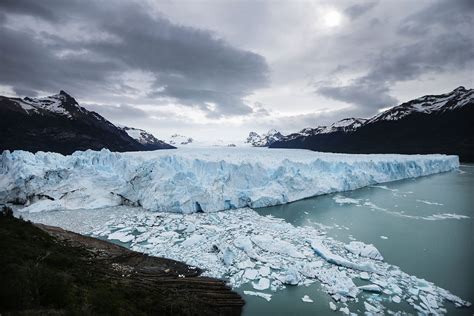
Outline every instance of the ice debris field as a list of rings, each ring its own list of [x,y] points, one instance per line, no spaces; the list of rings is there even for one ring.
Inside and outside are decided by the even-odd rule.
[[[250,283],[253,291],[244,291],[245,295],[256,296],[270,302],[274,292],[289,286],[308,285],[318,281],[325,292],[333,298],[328,307],[349,314],[352,302],[362,300],[366,311],[373,314],[384,313],[406,309],[402,304],[409,304],[414,310],[424,314],[443,314],[447,313],[446,302],[451,302],[457,307],[470,306],[470,303],[428,281],[405,273],[398,267],[385,262],[382,254],[372,245],[357,241],[351,241],[346,244],[327,236],[324,228],[294,226],[281,219],[270,216],[262,216],[249,208],[221,212],[185,214],[146,211],[138,207],[121,206],[94,210],[68,210],[55,212],[21,213],[25,218],[37,222],[58,226],[81,233],[122,243],[134,250],[181,261],[205,270],[205,275],[226,279],[233,288]],[[316,298],[321,292],[308,292],[309,297]],[[304,301],[308,303],[308,298],[303,297]]]
[[[191,213],[200,211],[209,212],[247,207],[255,208],[276,205],[327,193],[351,190],[375,184],[447,171],[457,168],[459,164],[458,156],[434,155],[357,155],[322,153],[303,150],[295,150],[256,148],[218,148],[164,150],[149,152],[113,153],[108,150],[77,152],[69,156],[53,153],[39,152],[35,154],[23,151],[4,151],[0,158],[0,200],[27,204],[26,212],[59,209],[95,208],[122,205],[140,206],[147,210],[168,212]]]
[[[416,177],[455,169],[460,165],[456,156],[434,155],[351,155],[322,153],[300,150],[215,148],[211,149],[186,149],[137,153],[112,153],[106,150],[79,152],[69,156],[51,153],[3,152],[0,163],[0,201],[21,204],[15,211],[27,219],[122,243],[134,250],[182,261],[204,269],[206,275],[226,279],[234,288],[249,283],[254,289],[243,293],[270,301],[274,292],[289,286],[304,285],[319,282],[333,299],[328,308],[349,314],[350,303],[362,299],[367,313],[391,312],[384,304],[408,304],[420,313],[442,314],[447,312],[445,304],[448,300],[459,307],[471,304],[428,281],[407,274],[398,267],[385,262],[383,255],[373,245],[354,240],[346,244],[327,236],[324,228],[294,226],[281,219],[270,216],[262,216],[250,208],[281,204],[320,194],[343,191],[405,178]],[[362,203],[357,200],[338,196],[337,203]],[[317,293],[302,297],[303,302],[310,303]],[[366,297],[360,293],[373,293],[377,295]]]

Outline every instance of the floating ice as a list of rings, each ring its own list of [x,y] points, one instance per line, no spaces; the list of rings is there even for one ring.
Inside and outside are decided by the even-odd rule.
[[[259,283],[252,282],[252,285],[254,289],[259,290],[265,290],[269,288],[270,286],[270,280],[266,278],[260,278],[258,282]]]
[[[273,236],[267,235],[257,235],[252,237],[252,241],[260,248],[269,252],[276,253],[293,257],[298,258],[304,258],[305,256],[300,252],[296,248],[293,244],[277,239]]]
[[[368,261],[359,263],[352,262],[344,258],[339,255],[333,253],[323,245],[322,241],[318,239],[311,240],[311,246],[317,254],[330,263],[338,265],[356,270],[371,272],[375,271],[375,268],[372,262]]]
[[[249,280],[254,280],[258,275],[258,271],[254,269],[249,268],[247,269],[246,269],[243,275],[243,278]]]
[[[307,295],[305,295],[302,297],[302,301],[304,302],[311,303],[315,302]]]
[[[383,291],[382,290],[380,286],[373,284],[368,284],[370,285],[358,286],[359,290],[361,290],[369,292],[374,292],[378,293]]]
[[[244,294],[247,295],[260,297],[268,301],[270,301],[272,296],[273,295],[265,293],[250,291],[244,291]]]
[[[341,311],[343,314],[348,315],[350,314],[350,309],[349,311],[348,307],[342,307],[338,310]]]
[[[145,211],[136,207],[116,207],[94,210],[70,210],[54,212],[21,214],[27,219],[47,224],[59,226],[78,232],[106,238],[134,235],[134,239],[129,241],[131,249],[162,257],[183,261],[191,265],[203,268],[207,276],[227,279],[232,286],[237,287],[248,283],[252,285],[256,291],[270,290],[275,291],[289,285],[309,284],[313,282],[320,282],[323,289],[335,300],[343,303],[349,300],[362,299],[359,295],[362,291],[378,291],[379,296],[385,296],[396,303],[398,297],[420,311],[442,313],[442,304],[446,301],[451,301],[457,306],[468,306],[469,303],[429,282],[404,273],[397,267],[383,261],[362,257],[347,250],[346,244],[327,237],[324,230],[311,227],[296,227],[280,219],[269,216],[262,216],[250,209],[242,209],[213,213],[177,214]],[[277,251],[266,243],[269,238],[277,241],[277,245],[284,245],[284,251]],[[353,281],[359,278],[368,279],[372,283],[358,288]],[[256,295],[265,299],[271,299],[271,294],[250,291],[248,295]],[[195,228],[191,233],[184,229],[192,222]],[[378,303],[370,301],[369,304],[379,309]]]
[[[23,211],[36,211],[56,209],[66,209],[97,208],[122,205],[136,205],[154,211],[190,213],[201,211],[208,212],[245,207],[261,207],[286,203],[304,198],[327,193],[350,190],[369,185],[452,170],[459,166],[458,156],[440,155],[359,155],[320,153],[304,150],[267,149],[259,148],[183,148],[178,150],[129,153],[113,153],[107,150],[78,152],[68,156],[52,153],[39,152],[35,154],[23,151],[4,151],[0,157],[0,200],[32,204]]]
[[[429,205],[443,206],[445,204],[434,202],[432,202],[424,200],[415,200],[418,202]]]
[[[333,199],[336,203],[341,204],[359,204],[360,200],[356,199],[349,198],[341,195],[337,195],[333,197]]]
[[[121,231],[116,231],[107,236],[109,240],[117,240],[124,243],[127,243],[135,239],[135,236],[132,235],[127,232]]]
[[[372,315],[375,314],[380,313],[380,310],[374,306],[366,302],[364,302],[364,306],[366,311]]]
[[[385,208],[379,206],[369,201],[365,201],[363,205],[368,206],[371,210],[384,212],[384,213],[395,216],[404,218],[420,220],[425,220],[432,221],[450,219],[458,219],[456,220],[465,219],[469,219],[469,216],[459,214],[451,213],[435,214],[427,216],[410,215],[403,212],[389,210]]]
[[[371,244],[366,244],[362,242],[356,241],[352,241],[344,247],[346,248],[346,249],[353,253],[362,257],[365,257],[377,260],[383,260],[383,258],[377,248]]]

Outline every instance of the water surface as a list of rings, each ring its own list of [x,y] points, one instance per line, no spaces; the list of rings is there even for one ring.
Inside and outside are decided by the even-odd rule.
[[[295,225],[313,225],[317,227],[319,223],[333,228],[327,230],[328,235],[345,242],[349,242],[353,239],[374,244],[382,254],[387,262],[398,266],[405,272],[430,281],[471,302],[474,302],[474,273],[472,267],[474,256],[473,238],[474,196],[474,164],[461,165],[460,170],[414,179],[408,179],[342,193],[321,196],[274,207],[263,208],[255,210],[262,215],[271,215],[282,218]],[[286,315],[291,312],[300,315],[328,314],[330,297],[320,290],[318,283],[310,286],[289,287],[274,294],[270,303],[258,297],[246,297],[245,315],[259,315],[263,314]],[[472,315],[474,307],[461,309],[454,308],[451,304],[446,304],[449,314],[462,315]],[[396,311],[401,309],[411,313],[415,312],[410,305],[402,304],[384,303],[388,308]],[[363,313],[364,309],[361,303],[349,304],[351,312]],[[305,303],[300,299],[307,294],[315,303]],[[251,290],[245,287],[238,290]]]

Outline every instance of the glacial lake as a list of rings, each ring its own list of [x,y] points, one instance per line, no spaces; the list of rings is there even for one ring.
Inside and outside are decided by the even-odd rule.
[[[256,209],[247,214],[256,213],[251,219],[264,224],[267,215],[282,219],[295,226],[295,232],[309,231],[302,228],[321,229],[334,240],[346,243],[355,240],[374,245],[382,254],[384,261],[401,268],[403,272],[431,282],[470,302],[474,302],[474,272],[472,268],[474,260],[473,234],[474,204],[474,164],[463,164],[458,170],[419,178],[396,181],[367,187],[352,191],[324,195],[274,207]],[[114,240],[112,230],[123,229],[140,226],[157,217],[156,213],[129,207],[114,207],[101,209],[68,210],[34,213],[18,213],[27,219],[56,226],[106,239],[128,247],[130,243]],[[261,297],[245,295],[244,291],[255,291],[250,282],[234,289],[242,294],[245,300],[244,315],[325,315],[332,314],[328,304],[334,302],[319,282],[296,286],[287,285],[284,289],[273,292],[268,289],[263,292],[272,295],[270,302]],[[349,311],[360,315],[365,313],[364,301],[379,301],[385,308],[386,315],[391,311],[401,311],[411,314],[417,313],[404,299],[398,304],[391,301],[388,295],[363,292],[358,295],[358,302],[348,302]],[[216,213],[185,215],[166,213],[157,216],[166,221],[166,230],[174,230],[190,217],[206,221],[226,216],[235,221],[235,215],[225,215],[234,212],[238,215],[239,210]],[[153,253],[164,248],[141,248],[135,249],[184,261],[215,255],[200,250],[190,256],[180,257],[181,248],[176,248],[175,252]],[[473,315],[474,308],[455,308],[452,303],[444,302],[449,315]],[[367,285],[367,281],[355,278],[356,286]],[[229,220],[223,220],[220,225],[225,229],[229,224]],[[312,302],[303,302],[302,298],[307,295]],[[335,302],[338,309],[345,306],[341,302]],[[106,233],[102,235],[93,234],[98,230]],[[146,229],[157,229],[153,224]],[[212,227],[207,221],[203,227]],[[242,221],[249,220],[243,216]],[[156,238],[162,238],[159,233]]]
[[[459,170],[420,178],[403,180],[341,193],[324,195],[274,207],[255,209],[261,215],[271,215],[282,218],[296,226],[310,226],[319,223],[333,228],[327,229],[328,235],[344,242],[349,242],[354,239],[375,245],[387,261],[398,266],[405,272],[430,281],[469,301],[474,303],[474,226],[474,164],[462,164]],[[259,297],[245,296],[244,315],[324,315],[331,312],[329,308],[330,297],[321,290],[318,284],[307,286],[289,287],[273,294],[272,299],[268,302]],[[394,311],[400,310],[416,315],[415,309],[403,302],[398,304],[382,302],[386,307]],[[456,308],[448,302],[446,306],[449,315],[473,315],[474,308]],[[350,311],[361,315],[365,311],[362,300],[358,303],[348,303]],[[458,219],[435,219],[437,214],[454,214],[470,217]],[[337,203],[338,198],[345,197],[364,202],[359,204]],[[308,295],[315,303],[302,302],[303,295]],[[253,290],[249,285],[237,289],[241,293],[245,290]],[[361,294],[366,297],[378,294]],[[362,205],[367,202],[371,207]]]

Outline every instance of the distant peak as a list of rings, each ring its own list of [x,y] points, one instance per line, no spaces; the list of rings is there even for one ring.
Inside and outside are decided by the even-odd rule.
[[[72,96],[63,90],[60,90],[59,95],[62,95],[63,96],[72,98]]]
[[[464,86],[460,86],[452,91],[457,92],[462,92],[466,91],[466,88]]]

